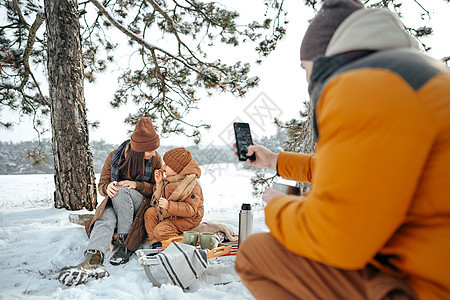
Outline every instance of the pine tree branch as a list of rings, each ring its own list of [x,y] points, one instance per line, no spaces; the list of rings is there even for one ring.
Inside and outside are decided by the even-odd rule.
[[[23,15],[19,6],[19,4],[17,0],[13,0],[13,5],[19,19],[26,27],[28,29],[30,28],[29,24],[28,24],[23,16]]]
[[[29,72],[35,84],[37,89],[38,89],[39,94],[44,102],[50,107],[50,104],[45,97],[42,92],[39,84],[36,79],[34,75],[30,70]]]
[[[194,125],[185,121],[182,119],[173,114],[166,106],[163,106],[163,108],[167,113],[170,117],[182,123],[191,127],[196,128],[206,127],[209,126],[204,124],[198,125]]]
[[[45,18],[44,14],[38,13],[37,12],[36,18],[31,27],[29,30],[29,35],[27,40],[27,44],[25,50],[23,61],[25,69],[25,73],[22,82],[18,88],[20,90],[22,90],[27,82],[28,82],[28,78],[30,73],[29,61],[29,57],[33,49],[33,46],[36,39],[36,35],[37,31]]]
[[[178,53],[181,57],[182,56],[181,49],[181,45],[184,45],[179,36],[177,31],[174,26],[173,21],[153,0],[146,0],[146,2],[150,3],[150,4],[153,8],[161,14],[168,23],[172,32],[175,36],[178,42]]]
[[[198,58],[196,56],[188,46],[183,42],[179,36],[178,31],[175,29],[173,21],[171,17],[167,15],[167,13],[162,10],[160,6],[159,6],[152,0],[145,0],[148,2],[152,5],[152,7],[162,15],[168,23],[172,32],[177,40],[178,44],[178,52],[181,57],[184,57],[181,51],[181,46],[183,46],[188,51],[190,55],[200,63],[208,66],[214,68],[222,73],[225,73],[222,69],[212,64],[204,62]]]
[[[413,1],[426,13],[429,19],[431,19],[430,12],[424,8],[421,4],[422,3],[420,3],[416,0]]]
[[[202,74],[198,70],[194,68],[184,60],[173,54],[155,45],[149,43],[145,41],[138,36],[134,33],[124,27],[112,17],[100,3],[96,0],[89,0],[99,11],[101,13],[118,29],[130,38],[136,42],[140,45],[149,50],[157,50],[176,60],[184,65],[191,70],[198,74]]]
[[[277,26],[279,26],[280,16],[282,9],[282,8],[284,4],[284,0],[282,0],[278,10],[277,15],[274,19],[273,30],[273,35],[275,32],[275,20],[277,20]]]
[[[38,137],[39,146],[41,142],[41,140],[40,136],[41,134],[36,123],[37,110],[36,109],[32,104],[32,103],[27,100],[27,98],[30,98],[30,100],[34,100],[23,92],[25,91],[20,90],[19,93],[21,93],[22,96],[24,101],[33,111],[33,120],[32,125],[33,123],[33,128],[36,132]]]
[[[161,85],[161,89],[163,96],[162,95],[163,101],[166,97],[165,93],[166,87],[165,79],[161,72],[159,65],[157,61],[156,53],[155,53],[154,49],[150,49],[150,50],[155,67],[156,72],[159,79],[160,79]]]
[[[142,35],[143,37],[144,39],[145,37],[145,36],[148,26],[151,25],[152,22],[154,18],[155,14],[155,10],[154,9],[150,16],[148,21],[145,24]]]
[[[192,6],[193,8],[181,5],[175,0],[173,0],[176,5],[180,7],[193,12],[197,12],[201,14],[204,18],[206,20],[211,24],[216,26],[220,26],[220,24],[214,21],[201,10],[197,10],[195,7],[194,3],[188,0],[185,1]]]

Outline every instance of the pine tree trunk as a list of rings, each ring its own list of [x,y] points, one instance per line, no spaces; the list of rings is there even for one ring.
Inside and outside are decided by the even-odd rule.
[[[95,209],[97,203],[96,196],[95,176],[93,167],[92,154],[89,148],[89,139],[84,94],[82,57],[81,52],[81,41],[77,0],[44,0],[47,29],[48,75],[51,108],[52,137],[55,171],[55,188],[54,199],[56,208],[65,208],[69,210],[78,210],[84,207],[89,210]]]

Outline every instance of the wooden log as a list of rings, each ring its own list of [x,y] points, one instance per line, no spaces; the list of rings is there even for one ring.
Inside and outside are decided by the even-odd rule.
[[[92,220],[92,219],[94,216],[94,214],[70,214],[69,217],[69,221],[72,223],[83,226],[85,225],[85,222]]]

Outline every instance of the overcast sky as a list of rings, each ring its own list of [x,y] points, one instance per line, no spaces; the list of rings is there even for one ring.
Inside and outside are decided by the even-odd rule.
[[[187,121],[194,123],[204,122],[212,126],[210,130],[203,133],[202,145],[232,143],[234,139],[232,135],[232,123],[237,120],[250,123],[254,138],[275,133],[275,127],[271,122],[272,117],[278,117],[285,121],[298,116],[298,112],[302,109],[302,102],[308,99],[307,86],[304,72],[300,69],[299,50],[301,41],[309,20],[313,15],[312,9],[304,7],[303,1],[285,1],[289,21],[287,35],[279,44],[276,50],[259,65],[253,66],[250,76],[259,76],[261,80],[259,86],[249,91],[245,98],[237,98],[228,94],[219,94],[201,99],[199,109],[190,113]],[[130,126],[122,123],[127,115],[136,111],[136,106],[130,103],[118,109],[112,109],[109,104],[117,84],[118,66],[112,65],[107,73],[100,76],[94,84],[85,83],[85,95],[89,121],[100,121],[100,128],[90,130],[90,140],[102,139],[109,143],[118,144],[129,137]],[[450,54],[450,23],[448,19],[450,15],[450,5],[443,0],[433,0],[431,1],[421,1],[430,12],[432,19],[426,23],[434,28],[434,35],[425,41],[434,48],[429,54],[438,59]],[[220,46],[212,55],[232,60],[255,61],[254,44],[248,44],[235,49]],[[23,117],[21,124],[11,131],[0,129],[0,141],[18,141],[31,140],[36,137],[34,131],[30,128],[31,120]],[[226,1],[228,6],[238,10],[245,22],[255,16],[262,16],[265,10],[260,1],[234,1]],[[192,143],[190,139],[174,135],[160,139],[162,145],[186,146]],[[419,7],[411,0],[406,2],[412,6],[404,12],[406,25],[410,17],[417,18]],[[18,115],[2,110],[2,120],[18,122]],[[128,56],[116,55],[117,65],[122,65],[128,60]],[[51,138],[50,132],[43,137]]]

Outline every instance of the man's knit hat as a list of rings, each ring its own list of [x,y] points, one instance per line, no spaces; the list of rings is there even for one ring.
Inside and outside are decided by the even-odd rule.
[[[357,10],[364,8],[364,5],[358,0],[326,0],[321,8],[310,24],[303,39],[300,51],[300,60],[312,60],[316,57],[325,54],[328,45],[334,33],[341,23],[351,14]]]
[[[168,165],[171,169],[177,173],[180,173],[187,165],[192,159],[192,156],[190,151],[184,148],[180,147],[179,148],[175,148],[168,151],[164,154],[163,159],[166,165]]]
[[[160,143],[159,135],[157,134],[151,121],[147,118],[143,118],[138,121],[134,131],[131,136],[131,147],[133,151],[140,152],[150,152],[157,149],[159,147]]]

